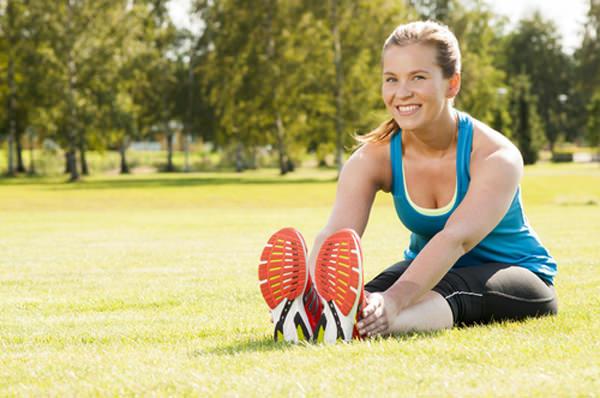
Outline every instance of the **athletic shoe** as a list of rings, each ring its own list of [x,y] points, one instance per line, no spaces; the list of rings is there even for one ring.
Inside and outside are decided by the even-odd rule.
[[[262,252],[258,270],[260,288],[263,296],[271,311],[272,318],[275,325],[274,334],[275,341],[297,342],[302,340],[309,341],[313,337],[312,328],[305,307],[303,296],[309,285],[309,274],[307,264],[307,251],[305,242],[301,234],[293,228],[284,228],[272,235]]]
[[[348,229],[342,229],[327,238],[322,245],[318,255],[315,273],[317,291],[324,301],[324,310],[314,333],[316,342],[334,343],[339,339],[349,342],[353,337],[360,338],[356,326],[361,310],[365,304],[363,265],[363,259],[360,244],[360,238],[354,230]]]

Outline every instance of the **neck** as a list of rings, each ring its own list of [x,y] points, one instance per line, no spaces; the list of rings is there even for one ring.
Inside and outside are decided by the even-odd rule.
[[[455,110],[448,106],[439,116],[437,119],[433,120],[425,126],[417,130],[405,130],[406,143],[418,151],[430,156],[441,157],[445,155],[454,145],[458,130],[458,116]]]

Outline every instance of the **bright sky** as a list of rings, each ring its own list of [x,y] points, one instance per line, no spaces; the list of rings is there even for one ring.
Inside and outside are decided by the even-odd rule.
[[[554,21],[557,25],[563,38],[563,47],[570,53],[579,45],[581,38],[580,34],[587,10],[588,0],[484,0],[498,13],[508,16],[514,25],[521,18],[531,15],[538,8],[545,17]],[[196,33],[200,33],[201,25],[198,20],[190,19],[190,0],[171,0],[169,4],[169,12],[175,24],[179,27],[187,27]]]
[[[536,10],[540,10],[542,14],[545,18],[550,19],[557,25],[563,38],[563,48],[570,53],[580,44],[582,27],[585,21],[589,4],[589,0],[495,0],[497,1],[485,0],[498,13],[508,16],[514,25],[521,19],[530,16]]]

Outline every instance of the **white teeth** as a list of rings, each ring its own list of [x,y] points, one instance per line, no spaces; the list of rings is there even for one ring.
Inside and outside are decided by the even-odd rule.
[[[421,105],[409,105],[407,106],[398,106],[397,109],[401,112],[411,112],[416,110],[421,107],[419,106]]]

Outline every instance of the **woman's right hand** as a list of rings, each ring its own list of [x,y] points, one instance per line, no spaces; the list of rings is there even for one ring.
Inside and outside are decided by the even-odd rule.
[[[384,293],[375,293],[369,294],[365,293],[367,305],[362,311],[363,318],[358,322],[357,326],[360,334],[369,337],[374,337],[378,335],[387,335],[391,333],[391,321],[394,319],[398,312],[396,304],[393,299]]]

